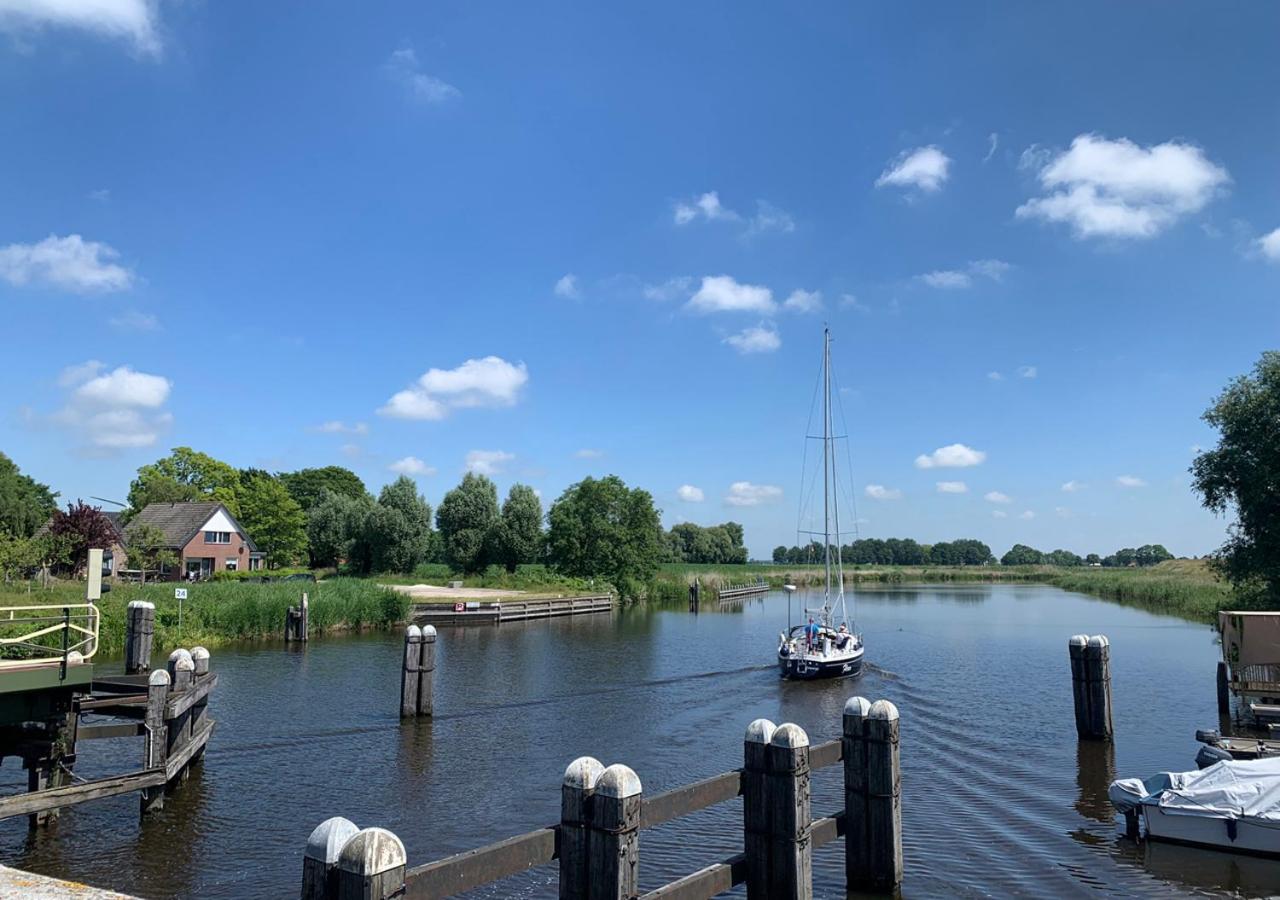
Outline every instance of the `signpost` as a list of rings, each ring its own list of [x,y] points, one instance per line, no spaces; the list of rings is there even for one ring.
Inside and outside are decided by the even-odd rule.
[[[175,588],[175,598],[178,602],[179,609],[178,622],[178,637],[181,638],[182,612],[183,606],[182,601],[187,600],[188,592],[186,588]]]

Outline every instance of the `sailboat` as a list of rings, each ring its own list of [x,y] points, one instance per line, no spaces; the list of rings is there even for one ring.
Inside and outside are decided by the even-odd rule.
[[[864,651],[862,635],[850,621],[846,607],[842,561],[838,548],[833,561],[832,546],[833,533],[837,549],[840,539],[838,495],[836,480],[836,458],[832,428],[830,349],[830,330],[824,327],[822,368],[823,470],[823,551],[824,579],[821,609],[805,609],[807,620],[779,634],[778,659],[781,677],[802,680],[857,676],[861,671]],[[796,587],[787,584],[789,620],[791,599]]]

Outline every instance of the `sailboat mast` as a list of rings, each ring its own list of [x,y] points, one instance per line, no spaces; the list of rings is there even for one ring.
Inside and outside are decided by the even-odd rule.
[[[831,587],[830,520],[830,499],[829,478],[830,456],[830,390],[829,329],[824,328],[823,381],[823,433],[824,527],[824,558],[825,580],[824,609],[829,605]]]

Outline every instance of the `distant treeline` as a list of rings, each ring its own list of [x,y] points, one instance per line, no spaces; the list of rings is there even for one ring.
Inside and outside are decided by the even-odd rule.
[[[727,522],[720,525],[703,527],[690,523],[681,523],[674,526],[664,536],[667,553],[666,562],[706,564],[745,564],[748,560],[748,552],[744,544],[744,532],[742,524]]]
[[[838,548],[832,545],[832,559],[847,565],[989,565],[997,562],[988,545],[973,538],[932,544],[923,544],[911,539],[890,538],[886,539],[866,538]],[[1044,552],[1022,544],[1017,544],[998,560],[1001,565],[1103,566],[1108,567],[1148,566],[1175,558],[1166,548],[1158,544],[1122,549],[1104,558],[1095,553],[1082,557],[1070,551],[1060,549]],[[800,565],[820,565],[824,560],[822,542],[813,541],[805,546],[777,546],[771,555],[775,564]]]
[[[1114,567],[1149,566],[1175,558],[1163,545],[1151,544],[1136,548],[1125,548],[1105,557],[1092,553],[1082,557],[1070,551],[1059,549],[1047,553],[1022,544],[1017,544],[1000,559],[1001,565],[1023,565],[1088,566]]]

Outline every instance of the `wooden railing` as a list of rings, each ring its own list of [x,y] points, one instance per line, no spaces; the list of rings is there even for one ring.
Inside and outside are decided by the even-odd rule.
[[[97,653],[100,617],[99,609],[92,603],[75,604],[6,606],[0,609],[0,652],[12,653],[15,648],[25,654],[20,658],[0,658],[0,669],[26,667],[44,664],[65,664],[72,654],[78,654],[78,662],[88,661]]]
[[[717,592],[718,598],[723,601],[738,599],[765,593],[769,590],[769,586],[762,576],[755,581],[736,585],[729,585],[719,588]]]
[[[743,745],[744,767],[645,798],[638,775],[624,764],[605,767],[590,756],[577,759],[568,766],[561,787],[561,822],[420,866],[408,867],[403,845],[393,833],[380,828],[360,829],[342,817],[327,819],[310,836],[304,856],[302,900],[335,900],[356,889],[372,900],[403,896],[423,900],[451,896],[558,861],[560,897],[569,900],[624,898],[701,900],[746,883],[750,900],[812,897],[812,851],[844,836],[846,844],[846,879],[849,889],[894,891],[902,878],[898,710],[891,703],[854,697],[844,707],[842,738],[813,746],[800,726],[757,720],[748,725]],[[739,796],[743,798],[743,851],[644,894],[639,894],[640,833]],[[814,820],[810,808],[810,772],[843,763],[844,808]]]

